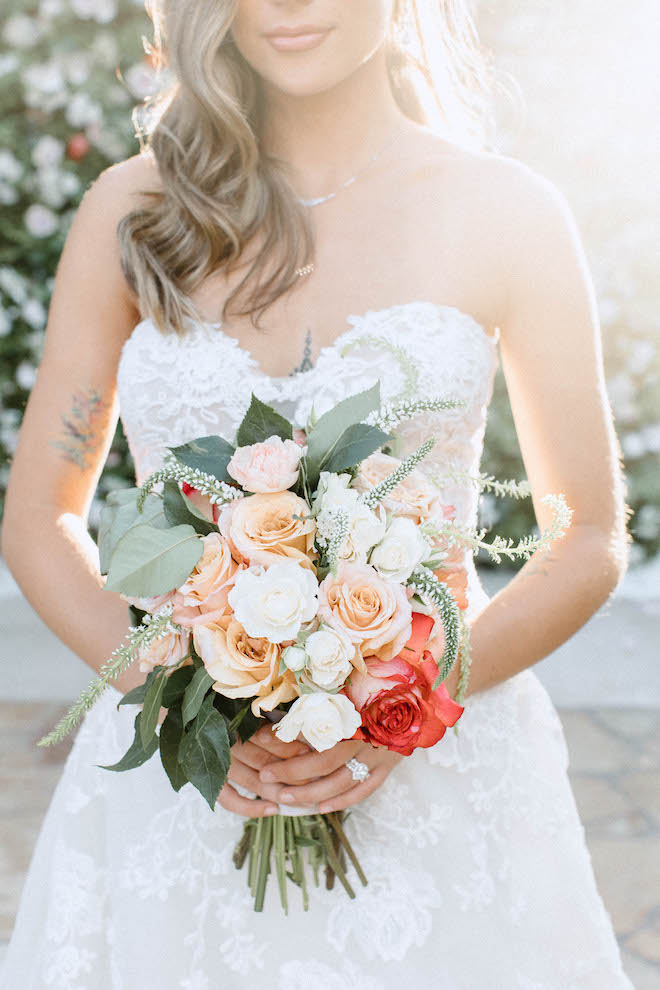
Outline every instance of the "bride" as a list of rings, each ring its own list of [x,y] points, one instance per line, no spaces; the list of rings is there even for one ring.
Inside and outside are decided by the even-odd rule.
[[[460,731],[407,757],[349,739],[320,754],[276,738],[268,727],[233,749],[230,774],[213,815],[193,787],[174,793],[157,758],[124,775],[101,770],[123,755],[132,737],[134,710],[116,701],[145,677],[134,665],[109,688],[81,725],[35,846],[4,968],[4,990],[240,989],[265,980],[279,990],[392,990],[407,983],[448,990],[628,990],[610,918],[600,897],[567,774],[567,751],[558,714],[531,667],[573,635],[611,594],[626,567],[625,508],[617,445],[605,390],[594,294],[575,222],[553,184],[521,163],[469,142],[478,48],[463,0],[155,0],[150,11],[174,86],[160,102],[143,152],[104,171],[84,194],[59,261],[40,372],[26,411],[12,470],[2,536],[6,561],[29,600],[52,630],[96,671],[123,639],[130,621],[125,600],[105,591],[86,517],[120,412],[140,483],[159,465],[167,446],[213,432],[232,438],[254,391],[297,423],[379,379],[387,399],[409,386],[425,395],[452,392],[466,401],[462,409],[418,415],[400,434],[405,452],[432,433],[440,438],[424,468],[435,477],[452,466],[468,477],[477,475],[493,375],[501,357],[539,525],[550,522],[543,494],[562,491],[575,516],[567,535],[548,552],[536,553],[504,590],[489,601],[467,554],[472,665]],[[263,913],[255,914],[244,877],[230,859],[245,817],[271,814],[288,804],[352,810],[346,824],[370,882],[350,901],[341,889],[312,888],[309,912],[294,903],[287,918],[270,886]],[[443,493],[467,526],[475,523],[478,487],[456,477]],[[355,780],[346,764],[354,757],[369,768],[367,780]],[[457,668],[446,679],[450,695],[457,694]]]

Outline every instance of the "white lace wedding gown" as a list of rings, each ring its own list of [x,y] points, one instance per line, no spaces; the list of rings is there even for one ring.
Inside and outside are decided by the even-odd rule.
[[[399,990],[403,985],[443,990],[629,990],[611,923],[596,886],[582,826],[567,775],[567,750],[558,714],[536,675],[529,669],[490,689],[468,697],[457,737],[451,729],[437,745],[400,761],[379,791],[354,808],[346,826],[370,882],[351,901],[341,888],[312,887],[310,912],[304,913],[292,886],[288,919],[281,912],[276,882],[269,885],[263,914],[254,913],[244,871],[237,872],[230,859],[244,820],[219,806],[213,814],[192,785],[173,792],[157,755],[137,770],[117,774],[97,767],[118,760],[133,739],[134,707],[115,708],[121,694],[111,687],[82,723],[47,813],[32,858],[1,983],[3,990],[230,990],[265,985],[277,990]],[[440,438],[424,468],[438,473],[451,461],[474,474],[478,469],[488,401],[497,360],[497,344],[473,318],[449,306],[417,301],[349,318],[347,331],[321,353],[313,368],[282,380],[267,376],[252,357],[214,324],[195,325],[186,339],[160,335],[148,319],[138,324],[124,347],[118,377],[122,417],[140,481],[159,465],[165,447],[214,432],[232,439],[253,392],[302,425],[313,402],[319,412],[380,379],[385,399],[413,393],[459,395],[467,407],[448,413],[422,415],[401,429],[407,452],[432,433]],[[447,487],[446,497],[466,524],[476,519],[477,495],[467,487]],[[469,559],[471,608],[480,608],[487,599]]]

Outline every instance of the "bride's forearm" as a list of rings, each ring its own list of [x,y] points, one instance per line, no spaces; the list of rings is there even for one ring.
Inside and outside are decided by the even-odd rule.
[[[608,598],[625,572],[625,548],[594,527],[575,525],[562,540],[554,543],[549,551],[537,552],[473,620],[470,627],[471,664],[466,697],[500,683],[550,654],[578,631]],[[446,681],[450,695],[455,698],[460,666],[455,664]]]
[[[63,513],[50,519],[43,518],[25,533],[3,531],[3,552],[7,564],[24,595],[43,620],[58,637],[65,644],[96,672],[122,642],[130,626],[128,605],[117,594],[105,591],[99,568],[97,547],[88,532],[83,519],[70,513]],[[135,663],[111,683],[123,693],[142,682],[145,676]]]

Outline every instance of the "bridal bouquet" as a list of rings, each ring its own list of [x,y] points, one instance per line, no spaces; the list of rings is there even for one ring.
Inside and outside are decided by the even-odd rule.
[[[107,588],[129,601],[136,624],[84,694],[40,746],[57,742],[71,729],[118,674],[136,661],[146,680],[118,703],[139,705],[132,744],[120,762],[103,768],[122,772],[142,765],[157,752],[176,792],[189,781],[214,809],[230,768],[232,744],[247,740],[267,719],[276,723],[275,733],[283,742],[301,738],[319,752],[344,739],[360,739],[405,755],[436,744],[460,717],[469,671],[465,552],[485,545],[493,556],[527,555],[563,532],[571,516],[561,496],[553,496],[556,522],[536,540],[484,542],[484,535],[456,524],[454,508],[441,502],[438,487],[417,469],[436,441],[431,437],[404,460],[393,456],[394,431],[401,422],[427,410],[448,410],[462,404],[449,398],[426,399],[381,406],[379,385],[344,400],[301,431],[254,396],[232,444],[218,436],[203,437],[170,449],[162,467],[139,488],[112,493],[106,500],[99,537],[100,564]],[[367,881],[342,826],[345,813],[315,814],[294,813],[247,820],[233,859],[239,869],[249,858],[248,879],[257,910],[261,910],[272,857],[285,910],[289,880],[301,888],[305,909],[309,905],[303,850],[308,851],[316,882],[322,866],[330,886],[336,875],[350,896],[355,896],[345,870],[347,855],[363,884]],[[444,682],[457,659],[461,665],[456,701],[449,696]],[[497,491],[498,482],[481,476],[466,480]],[[504,483],[508,494],[524,493],[524,486]]]

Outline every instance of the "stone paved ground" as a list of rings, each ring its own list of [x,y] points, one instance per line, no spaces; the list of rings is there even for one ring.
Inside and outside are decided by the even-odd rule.
[[[625,968],[637,990],[659,990],[660,973],[660,710],[602,709],[560,709],[570,755],[570,775],[586,833],[601,894],[614,923],[621,944]],[[41,822],[71,742],[63,743],[56,749],[36,748],[35,743],[55,722],[67,706],[32,702],[0,703],[0,816],[4,822],[2,850],[0,854],[0,956],[9,937],[25,873]]]

